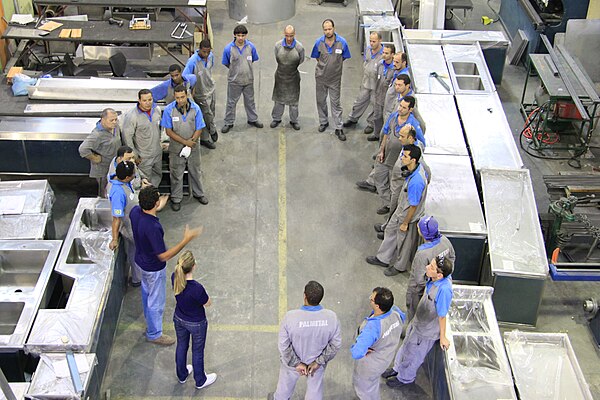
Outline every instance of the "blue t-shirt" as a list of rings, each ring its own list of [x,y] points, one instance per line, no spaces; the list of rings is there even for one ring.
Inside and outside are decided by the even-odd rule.
[[[135,261],[142,270],[149,272],[154,272],[159,271],[166,267],[166,262],[159,260],[158,255],[163,253],[167,250],[164,240],[164,231],[157,217],[143,212],[139,205],[132,209],[129,216],[131,221],[133,231],[134,241],[136,246]]]
[[[420,171],[423,167],[419,164],[418,166],[411,174],[408,178],[407,191],[408,202],[410,206],[418,206],[421,201],[422,196],[427,184],[421,175]]]
[[[251,52],[252,62],[255,62],[259,60],[259,57],[256,48],[253,43],[248,40],[245,41],[244,46],[240,49],[235,43],[235,39],[227,45],[224,49],[222,60],[222,65],[229,67],[230,63],[230,55],[233,48],[236,48],[241,55],[247,46],[251,47]]]
[[[175,315],[185,321],[192,322],[200,322],[205,320],[206,318],[204,306],[208,301],[209,297],[203,285],[194,280],[187,280],[186,287],[182,292],[175,296],[176,300]],[[174,283],[174,272],[171,276],[172,286]]]
[[[167,96],[169,87],[175,88],[178,84],[175,84],[171,78],[169,78],[158,85],[151,89],[154,103],[155,102],[162,100]],[[197,77],[193,74],[182,74],[183,84],[189,84],[189,88],[195,88]]]
[[[400,125],[396,124],[395,131],[397,135],[395,136],[399,137],[399,133],[402,127],[409,124],[415,128],[416,134],[416,138],[426,146],[425,138],[419,123],[412,113],[408,117],[406,121]],[[398,120],[399,112],[394,110],[390,115],[384,125],[382,132],[386,135],[390,135],[390,124],[394,119]]]
[[[172,113],[177,107],[177,103],[178,102],[174,101],[167,105],[163,112],[161,123],[161,127],[166,128],[173,129]],[[206,127],[204,120],[202,112],[199,106],[194,102],[188,100],[190,107],[190,112],[193,108],[196,112],[195,119],[195,130],[200,130]],[[189,114],[189,110],[186,114],[181,117],[185,123]]]
[[[130,182],[126,183],[119,181],[114,175],[110,181],[112,185],[109,196],[111,207],[113,217],[121,218],[125,218],[125,211],[127,204],[128,199],[123,187],[123,186],[127,185],[133,193],[133,189]]]
[[[436,306],[436,310],[439,317],[446,317],[450,307],[453,296],[452,286],[452,282],[449,276],[444,278],[437,281],[432,281],[430,278],[426,284],[426,291],[428,294],[433,285],[438,286],[438,289],[435,301]]]
[[[335,34],[334,46],[329,47],[325,41],[325,35],[324,35],[317,39],[313,47],[311,54],[311,58],[316,59],[320,57],[320,53],[319,48],[320,42],[323,42],[328,53],[331,54],[333,51],[336,42],[340,42],[342,45],[342,56],[343,60],[351,58],[351,54],[346,40],[341,35]]]

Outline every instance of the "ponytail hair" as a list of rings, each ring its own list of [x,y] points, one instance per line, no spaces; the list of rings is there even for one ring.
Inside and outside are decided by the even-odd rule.
[[[184,291],[186,287],[187,282],[185,278],[185,275],[192,271],[195,264],[195,260],[193,255],[191,251],[185,250],[179,257],[177,263],[175,267],[174,284],[174,294],[177,295]]]

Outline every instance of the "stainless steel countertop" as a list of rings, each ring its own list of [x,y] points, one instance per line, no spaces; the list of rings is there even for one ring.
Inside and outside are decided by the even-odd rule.
[[[108,247],[111,237],[111,225],[112,219],[110,205],[108,199],[90,198],[81,198],[75,211],[73,219],[65,239],[63,248],[58,258],[55,271],[75,280],[65,309],[50,309],[40,310],[26,345],[27,349],[35,353],[50,351],[64,351],[70,349],[76,351],[90,351],[98,324],[101,319],[113,274],[115,255]]]
[[[33,140],[56,141],[83,141],[95,127],[100,118],[74,118],[52,117],[0,117],[0,139],[9,140]]]
[[[498,400],[517,399],[515,391],[510,368],[498,326],[492,299],[493,287],[453,285],[454,295],[447,318],[447,336],[451,343],[450,347],[445,353],[445,362],[446,374],[450,393],[452,400],[471,400],[475,399]]]
[[[409,60],[410,71],[413,83],[412,86],[416,93],[450,94],[454,94],[452,83],[450,79],[450,75],[442,49],[443,46],[435,45],[407,43],[406,48]],[[431,72],[436,72],[450,88],[450,93],[440,84],[437,79],[429,77]]]
[[[48,198],[48,196],[52,196],[52,191],[47,180],[26,180],[22,181],[0,181],[0,197],[5,196],[15,196],[22,195],[26,196],[23,214],[35,214],[49,212],[52,204],[52,198]],[[0,122],[0,129],[1,129],[4,118]]]
[[[455,96],[469,147],[471,151],[474,165],[477,171],[483,168],[505,168],[520,169],[523,164],[500,100],[497,93],[491,93],[482,95],[459,95]]]
[[[525,169],[518,170],[498,169],[482,169],[480,173],[486,219],[488,227],[489,250],[492,274],[534,279],[545,279],[548,274],[548,263],[542,235],[529,171]]]
[[[467,45],[455,44],[444,44],[442,47],[447,64],[455,94],[476,94],[491,93],[496,91],[496,87],[490,74],[480,46],[476,41],[474,44]]]
[[[567,333],[544,333],[522,332],[516,330],[504,333],[504,341],[513,373],[515,384],[522,400],[543,400],[566,399],[573,400],[592,400],[593,398],[588,385],[581,370]]]
[[[46,226],[49,219],[49,213],[40,213],[38,214],[3,215],[0,215],[0,239],[5,239],[38,240],[43,240],[45,235]]]
[[[391,0],[357,0],[357,12],[359,15],[374,14],[383,14],[381,13],[394,14],[394,9]]]
[[[62,242],[56,241],[0,240],[0,314],[2,331],[0,333],[0,348],[7,349],[22,349],[28,336],[46,289],[47,284],[59,254]]]
[[[45,353],[40,356],[41,359],[33,376],[27,395],[35,399],[45,400],[58,399],[70,399],[77,400],[81,398],[76,394],[70,375],[66,377],[58,376],[53,367],[53,363],[62,362],[66,363],[66,353],[61,353],[53,354],[49,353]],[[84,353],[89,369],[87,372],[80,373],[80,378],[84,391],[87,390],[97,362],[95,353]]]
[[[444,44],[448,43],[459,44],[467,44],[475,42],[479,42],[483,50],[492,47],[508,47],[509,42],[502,31],[473,31],[451,30],[432,30],[410,29],[404,29],[403,32],[405,40],[410,43],[435,44]]]
[[[17,400],[21,400],[25,398],[24,396],[29,388],[30,384],[29,382],[10,382],[9,385],[13,392]],[[6,398],[0,389],[0,400],[6,400]]]
[[[427,124],[426,137],[427,145],[425,149],[425,154],[448,154],[464,156],[468,156],[468,151],[466,145],[455,102],[453,96],[433,94],[416,94],[417,103],[416,107]]]
[[[425,206],[425,214],[434,216],[438,220],[440,232],[450,236],[454,234],[486,237],[487,230],[469,157],[465,156],[442,155],[426,154],[425,161],[431,169],[432,177],[428,189]]]

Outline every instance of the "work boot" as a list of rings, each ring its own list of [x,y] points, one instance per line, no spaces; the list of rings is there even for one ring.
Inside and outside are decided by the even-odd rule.
[[[233,125],[224,125],[221,131],[224,134],[229,132],[233,127]]]
[[[366,126],[363,132],[365,134],[369,134],[373,133],[374,129],[372,126]]]
[[[261,122],[257,120],[258,121],[254,121],[252,122],[248,121],[248,124],[257,128],[263,128],[264,126]]]
[[[349,119],[343,123],[343,127],[346,128],[352,127],[353,126],[357,124],[357,121],[354,121],[350,119]]]
[[[377,232],[384,232],[383,224],[379,223],[378,223],[374,225],[374,230]]]
[[[374,265],[387,268],[389,267],[389,265],[381,261],[375,256],[370,256],[366,257],[366,262],[372,265]]]
[[[300,124],[296,122],[290,122],[290,126],[291,125],[293,129],[297,131],[301,129]]]
[[[270,128],[276,128],[281,122],[282,121],[278,121],[274,120],[270,123]]]
[[[356,182],[356,185],[359,189],[376,193],[376,191],[377,191],[375,186],[370,184],[366,181],[360,181]]]
[[[180,211],[181,207],[181,206],[180,202],[173,202],[172,200],[171,205],[171,209],[176,212]]]
[[[398,372],[397,372],[391,367],[385,370],[380,376],[386,379],[398,375]]]
[[[379,232],[377,233],[377,237],[379,240],[383,240],[384,238],[384,232]]]
[[[384,271],[384,275],[387,276],[394,276],[399,274],[402,272],[406,272],[397,270],[394,266],[390,266]]]
[[[410,383],[403,383],[399,381],[396,377],[394,377],[387,380],[386,383],[387,386],[395,389],[399,389],[408,385],[410,385]]]
[[[388,206],[382,206],[375,212],[380,215],[384,215],[389,213],[390,209]]]
[[[336,129],[335,131],[335,135],[337,136],[340,141],[346,141],[346,137],[342,129]]]
[[[319,125],[318,130],[319,133],[321,133],[325,131],[325,130],[329,125],[329,123],[327,123]]]
[[[217,131],[213,131],[215,132],[210,133],[211,138],[214,144],[215,143],[218,141],[219,136]]]
[[[373,134],[372,134],[367,137],[367,140],[372,142],[377,141],[379,141],[379,137]]]
[[[200,140],[200,144],[205,147],[212,150],[212,149],[216,149],[216,145],[213,143],[207,140]]]
[[[206,196],[202,195],[203,196],[194,196],[195,199],[199,202],[204,205],[207,205],[209,202],[208,198]]]
[[[173,338],[165,334],[162,334],[159,338],[152,340],[147,339],[147,341],[153,344],[164,346],[169,346],[173,345],[176,341],[175,338]]]

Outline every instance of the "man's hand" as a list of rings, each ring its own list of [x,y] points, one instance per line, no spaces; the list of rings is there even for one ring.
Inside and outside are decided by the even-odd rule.
[[[164,194],[159,197],[159,205],[157,210],[159,211],[163,209],[166,205],[168,201],[169,197],[169,195],[168,194]]]
[[[142,185],[142,189],[143,188],[150,185],[150,182],[145,178],[144,177],[141,181]]]
[[[189,225],[186,225],[184,232],[184,239],[187,243],[188,242],[192,240],[203,232],[203,226],[197,227],[199,228],[191,229],[190,230]]]
[[[118,247],[118,243],[119,243],[118,239],[113,239],[109,244],[109,249],[113,251]]]
[[[97,164],[101,162],[102,161],[102,157],[98,154],[91,154],[89,157],[90,161],[93,163]]]
[[[441,336],[440,339],[440,348],[441,346],[442,350],[446,350],[449,349],[450,345],[450,343],[448,339],[444,336]]]
[[[372,353],[373,352],[375,351],[371,348],[368,348],[366,355],[368,355]]]
[[[320,365],[315,361],[314,361],[308,366],[307,373],[308,374],[310,374],[310,376],[314,376],[314,374],[320,367]]]
[[[196,146],[197,142],[190,139],[186,140],[185,141],[185,145],[193,149]]]
[[[383,149],[379,151],[376,157],[376,161],[380,162],[381,163],[383,162],[384,158],[384,151]]]
[[[400,230],[403,232],[407,232],[408,228],[408,224],[406,223],[402,223],[400,226]]]
[[[299,363],[295,368],[298,373],[302,376],[306,376],[308,373],[307,366],[303,363]]]

